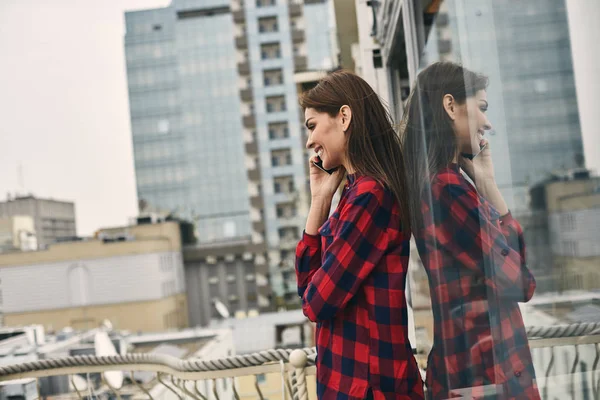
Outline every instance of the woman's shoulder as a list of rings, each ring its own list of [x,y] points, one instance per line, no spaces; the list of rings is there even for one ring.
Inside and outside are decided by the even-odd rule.
[[[444,196],[456,197],[463,196],[471,197],[475,200],[478,196],[477,191],[467,180],[463,175],[458,166],[452,165],[441,170],[432,176],[430,191],[434,198],[438,198]]]
[[[382,200],[391,194],[388,188],[376,179],[370,176],[358,176],[353,181],[349,183],[347,191],[350,198],[359,197],[369,197],[373,196],[380,200]]]

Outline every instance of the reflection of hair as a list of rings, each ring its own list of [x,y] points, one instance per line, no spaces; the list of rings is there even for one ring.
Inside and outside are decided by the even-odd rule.
[[[430,176],[450,164],[458,153],[458,146],[456,136],[453,129],[452,122],[443,105],[443,99],[446,94],[452,95],[457,103],[463,104],[467,98],[475,95],[477,91],[486,89],[489,80],[486,76],[473,72],[457,64],[446,62],[439,62],[429,66],[418,75],[416,84],[409,98],[401,126],[403,151],[405,156],[405,162],[409,192],[409,200],[412,222],[415,229],[420,225],[421,207],[421,196],[426,184],[430,180]]]
[[[347,135],[346,158],[358,174],[372,177],[392,191],[400,205],[402,221],[406,227],[410,223],[406,201],[406,186],[403,161],[399,138],[392,126],[390,115],[375,92],[363,79],[348,71],[336,71],[326,76],[313,88],[302,95],[299,103],[303,109],[312,108],[319,112],[324,112],[333,117],[337,116],[342,106],[347,105],[353,111]]]

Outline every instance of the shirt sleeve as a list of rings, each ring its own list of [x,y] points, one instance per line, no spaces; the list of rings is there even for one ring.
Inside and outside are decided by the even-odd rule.
[[[435,217],[435,236],[446,251],[450,252],[455,260],[461,265],[482,277],[485,284],[498,298],[521,302],[529,301],[533,295],[536,285],[534,277],[526,266],[525,255],[525,245],[521,228],[517,221],[510,214],[497,218],[497,213],[492,206],[482,202],[474,189],[461,184],[450,183],[442,185],[438,194],[439,204],[434,209]]]
[[[302,298],[312,277],[321,266],[321,235],[311,235],[304,232],[302,237],[296,249],[296,273],[298,289],[298,295]]]
[[[316,242],[307,243],[313,239],[305,235],[298,247],[296,267],[298,279],[298,292],[302,299],[302,307],[305,315],[314,322],[330,319],[350,301],[386,252],[388,244],[387,225],[392,217],[391,211],[381,205],[382,193],[366,192],[349,199],[340,210],[338,219],[330,223],[332,237],[329,245],[320,253]]]

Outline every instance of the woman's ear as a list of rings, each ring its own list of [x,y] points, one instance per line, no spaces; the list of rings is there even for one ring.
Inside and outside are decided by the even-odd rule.
[[[449,94],[446,94],[443,98],[443,106],[446,112],[452,121],[455,121],[457,116],[456,113],[457,109],[456,108],[457,105],[455,100],[453,96]]]
[[[347,105],[343,105],[340,109],[339,116],[343,131],[346,132],[350,124],[352,117],[352,113],[351,108]]]

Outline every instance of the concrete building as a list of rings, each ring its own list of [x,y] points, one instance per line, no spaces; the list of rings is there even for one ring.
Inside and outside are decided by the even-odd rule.
[[[0,203],[0,217],[28,216],[34,219],[34,229],[37,235],[38,246],[42,248],[61,240],[73,238],[77,235],[76,229],[75,208],[74,203],[49,199],[41,199],[30,195],[21,197],[9,198],[5,201]]]
[[[198,238],[198,266],[225,253],[232,255],[250,253],[245,261],[254,262],[256,282],[270,282],[279,306],[299,302],[286,289],[295,279],[280,268],[289,263],[307,213],[306,170],[294,74],[313,68],[328,69],[337,65],[335,24],[330,0],[292,1],[254,0],[174,0],[167,8],[127,12],[125,43],[132,128],[138,196],[147,209],[171,212],[195,224]],[[272,296],[264,290],[258,290],[258,309],[268,309]],[[190,277],[190,286],[197,284],[199,273]],[[238,243],[245,243],[241,252]]]
[[[590,177],[585,171],[581,176],[553,182],[546,184],[546,190],[550,246],[554,260],[553,270],[558,290],[595,290],[600,289],[600,245],[597,240],[600,235],[600,177]]]
[[[68,327],[83,329],[95,327],[105,319],[110,319],[117,328],[146,331],[157,331],[175,328],[182,328],[188,325],[187,305],[183,264],[181,249],[180,223],[174,222],[159,223],[100,230],[94,238],[50,245],[46,250],[0,254],[0,281],[1,299],[5,326],[17,326],[31,324],[40,324],[52,330]]]
[[[0,218],[0,252],[13,251],[28,251],[37,250],[38,248],[37,238],[33,218],[29,216],[14,216],[8,217]]]
[[[220,245],[202,245],[186,246],[183,251],[189,315],[189,322],[191,326],[207,326],[211,321],[223,319],[221,315],[215,307],[215,302],[219,301],[225,306],[231,315],[251,315],[270,309],[271,292],[266,275],[257,271],[268,269],[266,257],[258,251],[256,246],[248,240],[241,240]]]

